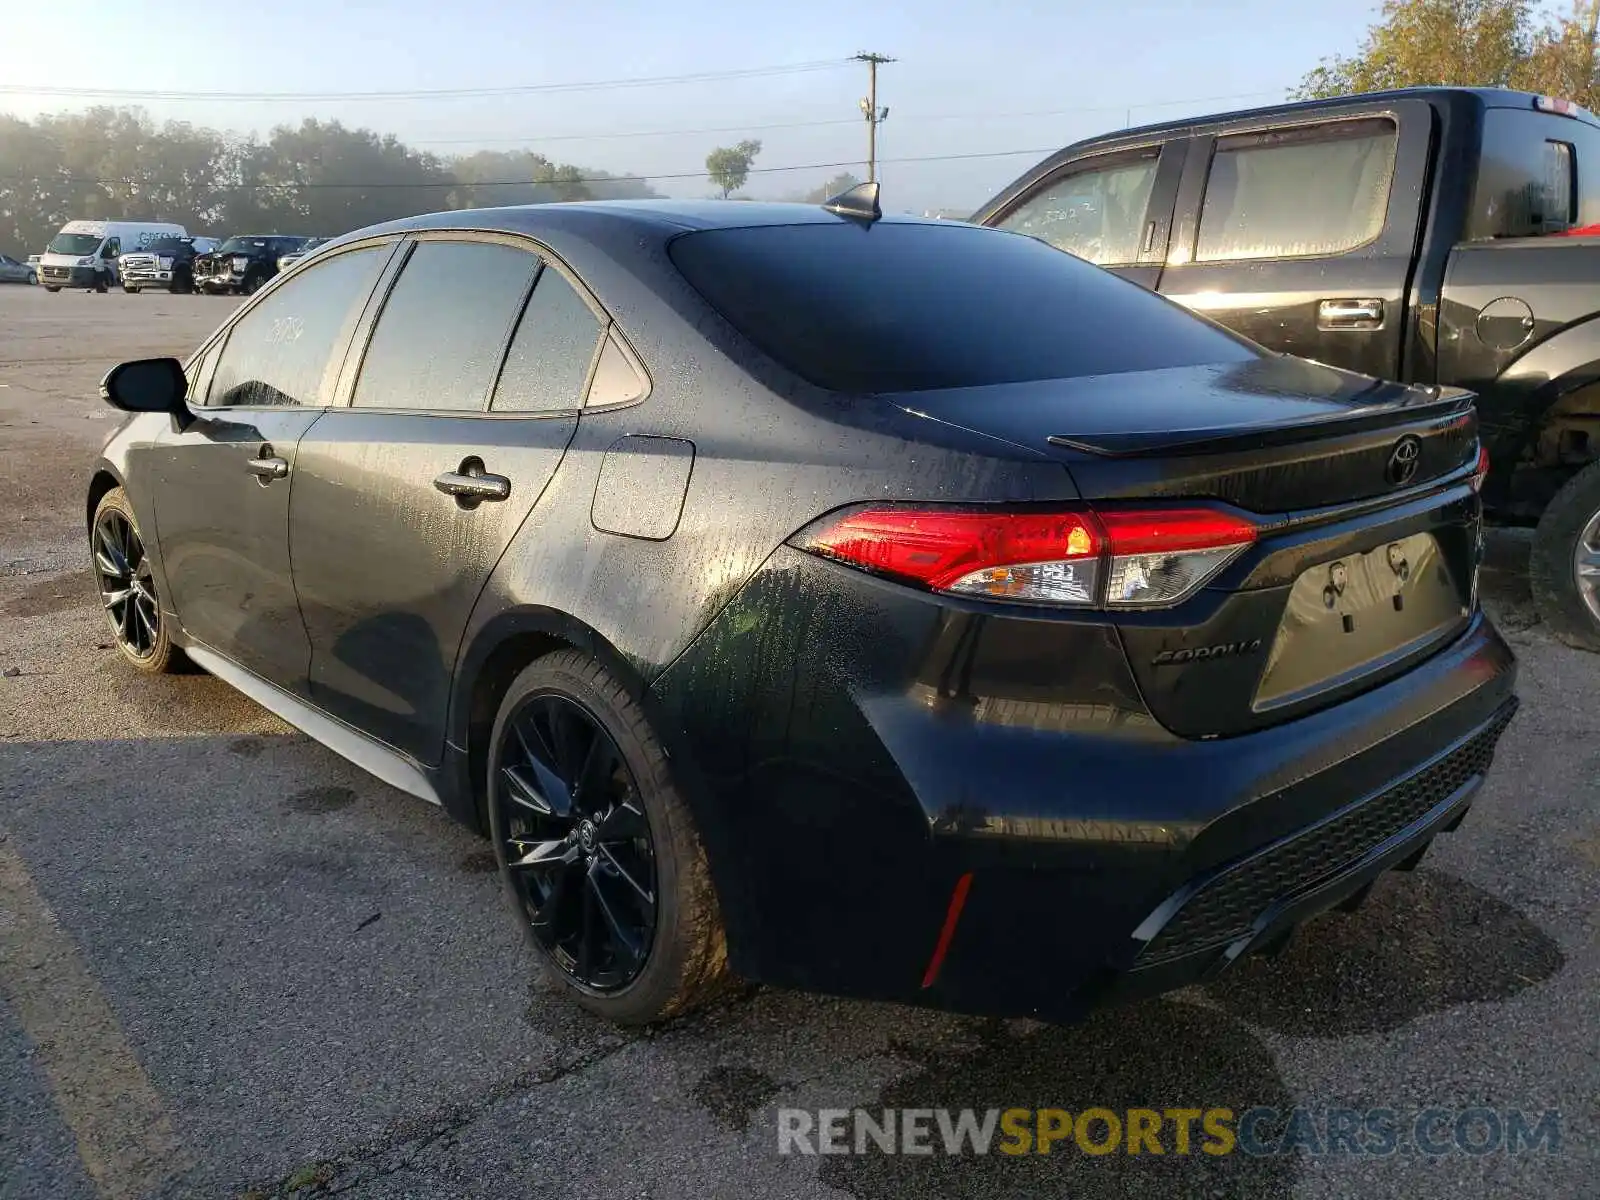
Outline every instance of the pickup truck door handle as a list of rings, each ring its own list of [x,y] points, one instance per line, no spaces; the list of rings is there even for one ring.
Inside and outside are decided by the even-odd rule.
[[[507,477],[493,474],[452,471],[440,474],[433,482],[436,489],[461,501],[504,501],[510,496],[511,482]]]
[[[1381,328],[1384,320],[1384,301],[1379,298],[1368,298],[1354,299],[1339,298],[1320,300],[1317,311],[1317,325],[1320,330],[1371,330]]]
[[[247,460],[246,466],[250,473],[255,474],[263,485],[272,480],[286,477],[289,473],[289,465],[287,461],[275,455],[272,446],[268,444],[261,447],[256,457]]]

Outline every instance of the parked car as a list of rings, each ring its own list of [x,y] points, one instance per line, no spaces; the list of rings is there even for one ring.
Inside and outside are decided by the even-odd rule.
[[[123,251],[133,251],[162,238],[187,236],[187,230],[180,224],[137,221],[74,220],[66,223],[48,245],[36,270],[46,290],[53,293],[65,288],[81,288],[103,293],[120,281],[118,262]]]
[[[216,248],[215,240],[184,237],[171,237],[150,242],[143,251],[123,254],[119,260],[123,291],[136,294],[143,290],[153,288],[179,293],[188,293],[194,290],[193,264],[196,258]]]
[[[1408,868],[1468,810],[1515,704],[1513,655],[1478,606],[1482,456],[1470,393],[1393,384],[1271,352],[1036,240],[959,223],[882,216],[871,184],[827,206],[622,201],[454,212],[399,221],[342,237],[235,313],[190,359],[127,362],[107,374],[103,394],[132,417],[110,438],[88,484],[85,509],[98,584],[122,660],[143,673],[171,670],[184,656],[367,769],[490,836],[517,922],[561,989],[605,1018],[642,1023],[693,1007],[727,977],[976,1012],[1070,1019],[1098,1002],[1168,990],[1278,943],[1314,912],[1357,904],[1383,870]]]
[[[0,254],[0,282],[22,283],[33,284],[37,282],[35,268],[28,263],[20,262],[4,254]]]
[[[1510,91],[1434,87],[1277,106],[1113,133],[1070,146],[1027,172],[974,215],[977,222],[1033,234],[1190,307],[1270,347],[1391,379],[1474,389],[1493,466],[1483,498],[1496,520],[1537,525],[1529,574],[1541,612],[1552,631],[1573,645],[1600,651],[1600,321],[1600,236],[1600,160],[1600,121],[1568,101]]]
[[[282,235],[231,236],[210,254],[197,256],[193,268],[196,287],[201,291],[212,293],[252,294],[278,274],[278,258],[300,248],[309,239]]]
[[[280,273],[287,270],[297,262],[328,241],[328,238],[317,237],[308,239],[296,250],[283,256],[278,259],[278,268]]]

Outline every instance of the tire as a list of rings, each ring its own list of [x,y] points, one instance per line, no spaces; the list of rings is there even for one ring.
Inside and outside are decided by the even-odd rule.
[[[609,672],[581,652],[566,650],[536,660],[516,677],[500,704],[490,744],[487,786],[490,831],[506,900],[555,989],[599,1017],[621,1025],[647,1025],[689,1012],[719,995],[729,985],[724,927],[704,850],[687,803],[672,780],[667,757],[638,704]],[[534,780],[528,755],[559,743],[588,748],[566,754],[593,764],[598,742],[558,734],[554,722],[572,721],[561,728],[582,733],[585,718],[608,739],[599,771],[564,771],[573,778],[567,814],[534,811],[552,787],[521,791],[533,801],[512,799],[518,788],[509,771]],[[625,957],[614,908],[637,916],[641,898],[648,900],[654,929],[629,926],[644,952]],[[596,930],[611,943],[591,953],[562,944],[561,930],[577,923],[580,942],[589,928],[592,903]],[[595,958],[619,965],[609,973],[584,965]],[[510,864],[536,856],[543,865],[535,869]],[[648,861],[641,849],[640,831],[650,844]],[[553,767],[561,756],[551,752],[545,759]],[[643,876],[650,888],[634,883],[633,875]]]
[[[30,271],[27,276],[26,282],[31,286],[36,286],[38,282],[36,272]]]
[[[172,294],[190,294],[196,291],[191,276],[179,273],[174,275],[169,289]]]
[[[58,293],[61,289],[59,286],[45,285],[45,290],[49,293]]]
[[[98,503],[90,529],[90,568],[100,590],[115,645],[124,661],[139,671],[151,675],[184,672],[188,662],[171,640],[169,624],[156,595],[145,548],[130,504],[122,487],[115,487]],[[120,526],[133,540],[112,536],[111,530]],[[123,593],[120,603],[110,598]]]
[[[107,278],[104,273],[97,273],[93,286],[91,290],[97,294],[106,294],[109,290]]]
[[[1589,465],[1566,482],[1543,513],[1535,532],[1529,566],[1531,591],[1543,620],[1553,634],[1569,646],[1600,653],[1600,461]],[[1591,573],[1580,578],[1580,567],[1586,565]]]
[[[123,291],[128,294],[139,294],[141,289],[136,286],[132,286],[125,284],[121,286]]]
[[[257,273],[249,276],[244,280],[240,290],[241,294],[249,296],[260,290],[268,280],[264,274]]]

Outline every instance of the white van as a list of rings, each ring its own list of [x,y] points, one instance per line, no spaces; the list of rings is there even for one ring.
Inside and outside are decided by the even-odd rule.
[[[56,292],[64,288],[82,288],[103,292],[118,281],[117,259],[123,252],[138,249],[155,239],[170,237],[187,237],[183,225],[168,223],[76,220],[67,223],[48,245],[37,269],[39,282],[47,291]]]

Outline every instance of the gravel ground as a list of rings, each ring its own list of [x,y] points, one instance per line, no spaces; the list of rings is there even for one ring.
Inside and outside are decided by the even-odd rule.
[[[763,990],[651,1034],[617,1033],[558,1001],[538,980],[499,899],[487,847],[434,809],[375,782],[205,675],[138,681],[116,661],[81,559],[82,474],[112,422],[95,397],[97,378],[116,359],[188,350],[225,315],[231,302],[193,297],[89,295],[0,287],[0,904],[0,1197],[355,1195],[363,1197],[567,1196],[1142,1197],[1594,1197],[1600,1086],[1600,663],[1546,637],[1526,601],[1526,537],[1498,534],[1484,591],[1522,659],[1524,709],[1508,733],[1487,790],[1460,832],[1442,839],[1418,873],[1387,879],[1359,913],[1322,918],[1277,959],[1253,961],[1224,981],[1064,1028],[982,1021]],[[1423,1155],[1407,1144],[1392,1155],[1087,1156],[1063,1146],[1050,1156],[778,1155],[775,1108],[1089,1107],[1391,1109],[1561,1109],[1560,1152]]]

